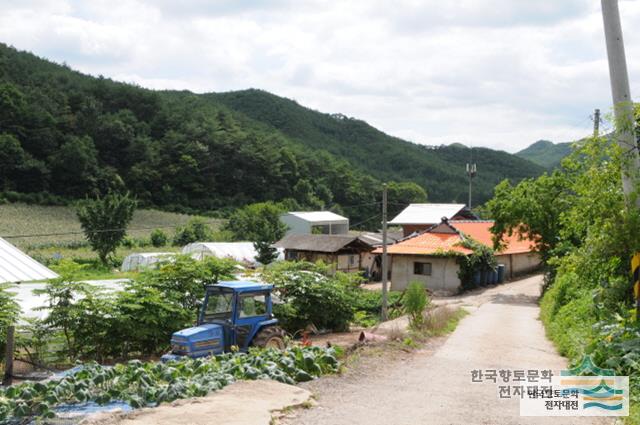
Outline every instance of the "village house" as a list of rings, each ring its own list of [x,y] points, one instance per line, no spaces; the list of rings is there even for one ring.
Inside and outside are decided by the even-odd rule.
[[[404,290],[410,282],[416,281],[424,283],[425,287],[432,291],[451,294],[459,291],[461,284],[458,274],[461,269],[457,260],[459,256],[472,254],[472,250],[464,247],[463,242],[468,238],[490,247],[493,246],[491,231],[492,221],[476,220],[448,220],[444,219],[441,223],[388,247],[391,268],[391,290]],[[540,266],[540,257],[534,250],[530,240],[515,235],[503,238],[504,248],[495,254],[498,264],[504,264],[505,276],[509,279],[517,275],[532,271]],[[373,253],[380,253],[382,249],[378,248]]]
[[[364,257],[376,248],[356,235],[333,235],[313,234],[309,235],[299,234],[289,234],[272,246],[283,249],[285,260],[294,260],[315,262],[320,261],[331,264],[334,271],[352,272],[367,271],[367,265],[363,263]]]
[[[401,226],[405,237],[415,233],[424,231],[440,222],[444,217],[448,220],[476,220],[479,218],[474,214],[463,204],[449,204],[422,203],[418,204],[410,204],[387,224],[391,226]]]

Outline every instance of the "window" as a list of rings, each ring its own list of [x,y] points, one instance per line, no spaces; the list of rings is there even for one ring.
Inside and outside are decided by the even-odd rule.
[[[207,299],[207,303],[204,314],[205,321],[218,320],[225,320],[231,318],[233,295],[232,293],[210,293]]]
[[[414,275],[425,275],[430,276],[432,273],[432,265],[431,263],[421,262],[414,262]]]
[[[259,295],[251,294],[241,295],[240,300],[239,310],[240,312],[239,317],[242,318],[266,315],[266,294]]]
[[[355,255],[350,255],[349,258],[349,266],[355,266],[357,263],[357,256]]]
[[[298,251],[286,250],[286,260],[297,260],[298,258]]]

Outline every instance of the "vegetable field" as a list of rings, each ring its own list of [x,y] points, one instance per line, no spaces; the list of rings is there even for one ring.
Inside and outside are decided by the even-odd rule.
[[[203,359],[189,359],[164,363],[134,361],[105,368],[95,363],[85,364],[81,370],[61,379],[42,383],[24,383],[0,391],[0,423],[17,424],[27,423],[36,418],[54,418],[57,407],[90,402],[105,404],[114,401],[124,401],[134,408],[149,407],[184,398],[205,396],[237,380],[271,379],[288,384],[307,381],[319,376],[338,372],[339,365],[334,348],[306,347],[294,347],[285,351],[269,350],[255,350],[248,353],[230,353]]]
[[[0,236],[44,234],[75,233],[75,234],[21,238],[11,238],[7,240],[22,249],[45,244],[71,244],[86,241],[73,207],[29,205],[17,203],[0,205]],[[152,210],[141,209],[136,211],[129,227],[128,235],[132,237],[148,237],[154,228],[160,228],[169,233],[173,233],[174,228],[185,224],[195,216]],[[201,217],[215,228],[220,220]]]

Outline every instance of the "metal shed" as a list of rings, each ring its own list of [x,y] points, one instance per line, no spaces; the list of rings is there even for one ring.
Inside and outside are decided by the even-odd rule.
[[[0,237],[0,283],[10,283],[25,282],[52,279],[59,277],[56,273],[41,264],[5,240]]]

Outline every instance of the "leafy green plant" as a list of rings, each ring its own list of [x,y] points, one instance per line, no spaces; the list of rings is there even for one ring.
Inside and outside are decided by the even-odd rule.
[[[252,349],[249,353],[226,354],[200,359],[187,359],[165,363],[133,361],[111,367],[104,367],[94,363],[83,364],[81,370],[58,380],[53,380],[46,383],[24,383],[5,389],[0,389],[0,423],[23,423],[26,419],[55,417],[54,409],[59,405],[83,403],[89,401],[105,404],[111,401],[123,401],[135,408],[157,405],[188,397],[202,397],[237,380],[271,379],[290,384],[307,381],[322,375],[338,372],[340,365],[334,348],[308,347],[294,347],[284,351]]]
[[[160,229],[155,229],[151,232],[150,237],[151,244],[155,247],[161,247],[165,246],[168,242],[168,237],[165,232],[164,232]]]
[[[424,313],[430,301],[423,284],[419,282],[411,282],[406,289],[403,299],[403,307],[404,311],[409,317],[409,323],[410,327],[416,330],[421,329],[424,324]]]
[[[177,228],[172,242],[174,246],[183,246],[191,243],[200,241],[201,242],[212,240],[212,231],[208,223],[202,218],[197,217],[188,221],[186,225]]]
[[[319,329],[330,329],[340,331],[348,329],[349,323],[353,320],[357,294],[355,289],[360,278],[357,274],[353,276],[342,273],[330,274],[328,267],[323,264],[316,264],[305,262],[285,262],[266,271],[263,276],[264,280],[275,285],[275,291],[282,301],[286,303],[288,307],[276,307],[276,315],[281,318],[283,327],[292,333],[305,327],[311,323]]]
[[[15,294],[9,291],[9,285],[4,283],[0,283],[0,353],[4,353],[6,342],[6,333],[8,327],[17,323],[21,311],[19,306],[15,299],[14,300]]]

